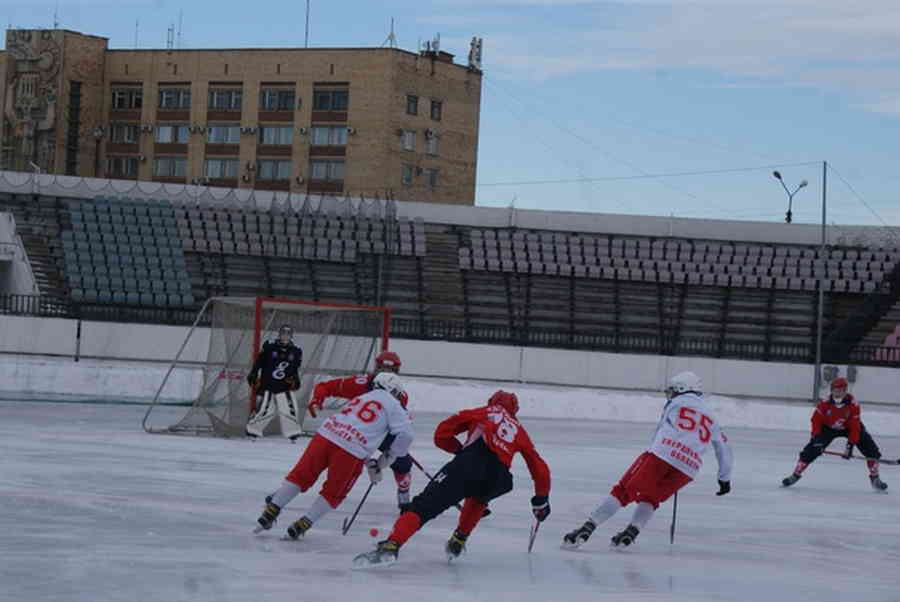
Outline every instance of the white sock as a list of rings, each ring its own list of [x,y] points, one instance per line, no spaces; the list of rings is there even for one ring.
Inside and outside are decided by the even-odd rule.
[[[639,530],[643,530],[644,527],[651,518],[655,512],[653,505],[647,502],[641,502],[637,504],[631,520],[631,524],[635,525]]]
[[[300,487],[289,481],[284,481],[280,488],[272,495],[272,503],[276,505],[280,508],[283,508],[301,492]]]
[[[320,518],[331,510],[330,504],[319,494],[305,515],[313,524]]]
[[[611,495],[610,495],[590,514],[590,518],[594,523],[598,525],[604,522],[610,518],[623,507],[620,503],[618,499]]]

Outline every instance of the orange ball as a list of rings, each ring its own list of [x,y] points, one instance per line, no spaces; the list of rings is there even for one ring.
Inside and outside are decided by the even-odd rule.
[[[372,537],[376,537],[378,535],[379,531],[377,528],[371,528],[369,532]]]

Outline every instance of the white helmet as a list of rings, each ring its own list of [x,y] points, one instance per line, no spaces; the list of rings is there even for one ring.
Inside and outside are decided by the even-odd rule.
[[[392,372],[380,372],[373,378],[372,387],[383,389],[399,400],[405,393],[405,389],[402,382],[397,374]]]
[[[702,381],[699,376],[689,371],[685,371],[671,377],[668,388],[666,390],[666,394],[669,399],[682,393],[691,392],[698,394],[702,394]]]

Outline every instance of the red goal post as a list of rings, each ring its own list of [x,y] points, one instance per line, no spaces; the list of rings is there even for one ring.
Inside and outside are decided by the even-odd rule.
[[[365,372],[379,351],[389,349],[391,310],[386,307],[331,303],[285,298],[263,297],[216,297],[208,300],[198,314],[145,416],[143,426],[147,432],[204,434],[242,436],[254,402],[246,377],[265,339],[276,338],[280,327],[290,325],[294,332],[294,342],[303,350],[303,362],[300,369],[300,389],[294,393],[300,408],[304,408],[316,383],[326,379]],[[199,383],[199,391],[189,403],[187,414],[171,426],[161,428],[148,425],[149,414],[159,403],[168,380],[175,370],[189,371]],[[182,355],[191,340],[197,345],[207,333],[209,338],[205,360],[189,362]]]

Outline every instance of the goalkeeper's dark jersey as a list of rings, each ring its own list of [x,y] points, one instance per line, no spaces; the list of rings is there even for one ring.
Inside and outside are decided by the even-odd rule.
[[[252,367],[250,374],[258,378],[257,392],[268,391],[274,393],[281,393],[299,388],[299,380],[298,371],[302,363],[302,350],[292,343],[283,344],[276,340],[265,342]]]

